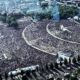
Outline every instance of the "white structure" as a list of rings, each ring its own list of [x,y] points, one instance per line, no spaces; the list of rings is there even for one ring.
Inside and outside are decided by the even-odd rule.
[[[24,72],[29,70],[33,71],[31,70],[36,70],[37,67],[39,67],[39,65],[36,65],[32,66],[23,68],[19,68],[13,71],[11,71],[7,74],[10,76],[11,74],[16,75],[19,73],[21,73],[21,70],[25,71]]]
[[[65,50],[63,51],[59,51],[58,53],[58,57],[57,62],[58,64],[61,60],[63,63],[64,59],[70,60],[68,59],[72,58],[71,59],[74,57],[75,57],[74,52],[69,50]]]
[[[64,25],[60,25],[60,29],[63,31],[71,32],[68,28],[63,26]]]
[[[79,20],[79,17],[77,16],[72,17],[75,19],[73,20]]]

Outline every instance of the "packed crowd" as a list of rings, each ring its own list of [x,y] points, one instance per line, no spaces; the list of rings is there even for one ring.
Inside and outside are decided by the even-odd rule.
[[[53,27],[54,23],[53,22],[48,20],[43,20],[45,21],[41,21],[34,23],[30,24],[26,29],[25,34],[26,38],[30,44],[31,41],[31,45],[39,48],[42,50],[44,50],[48,52],[48,53],[52,53],[52,54],[56,53],[60,50],[63,50],[68,49],[74,51],[78,53],[80,52],[79,49],[80,45],[72,43],[71,43],[57,39],[58,38],[53,37],[49,34],[48,33],[46,30],[46,26],[50,21],[51,25],[50,23],[49,28],[52,32],[53,31],[54,34],[57,28],[60,32],[60,28],[59,25],[62,24],[65,26],[67,25],[68,26],[70,29],[71,32],[71,29],[74,29],[72,28],[69,27],[69,26],[72,26],[71,22],[70,24],[69,21],[62,20],[64,21],[60,22],[60,24],[56,25],[58,27]],[[76,37],[76,35],[79,36],[78,33],[80,32],[77,33],[76,31],[74,34]],[[73,39],[74,38],[77,40],[78,39],[74,37],[73,38],[73,34],[71,38]],[[54,35],[59,36],[57,34]],[[64,33],[63,36],[65,37]],[[78,38],[79,40],[79,37]]]
[[[58,52],[60,50],[70,49],[74,51],[75,49],[78,52],[80,52],[78,48],[80,47],[79,45],[76,45],[64,42],[57,39],[53,37],[47,33],[46,28],[47,23],[51,22],[48,20],[39,21],[35,23],[31,23],[33,22],[28,18],[27,17],[27,21],[24,21],[17,24],[19,24],[19,28],[20,29],[16,30],[12,27],[8,27],[4,25],[5,24],[0,25],[0,31],[2,36],[3,36],[0,40],[0,55],[1,53],[0,57],[2,57],[1,55],[5,53],[7,57],[7,59],[1,59],[0,62],[0,73],[4,73],[5,71],[9,71],[8,72],[17,69],[15,68],[20,68],[36,64],[44,65],[45,64],[48,62],[52,62],[52,61],[54,62],[56,58],[57,57],[47,54],[43,54],[46,53],[39,50],[37,50],[30,46],[26,44],[26,43],[22,37],[22,32],[26,26],[27,31],[25,32],[26,34],[27,39],[28,37],[28,41],[30,41],[36,39],[37,39],[37,40],[34,45],[35,46],[39,48],[46,50],[50,53]],[[45,49],[41,46],[45,46],[47,48]],[[54,48],[51,48],[52,47]]]
[[[80,25],[74,22],[70,22],[69,20],[62,20],[59,22],[59,26],[57,30],[56,25],[55,26],[53,25],[54,23],[51,24],[49,29],[52,30],[59,32],[59,34],[56,33],[55,35],[59,37],[67,40],[76,42],[80,42]],[[61,30],[61,26],[62,24],[65,29],[66,27],[66,30],[65,31]]]
[[[53,58],[55,57],[48,54],[44,54],[44,52],[39,51],[33,48],[26,44],[26,43],[22,37],[22,32],[25,27],[30,24],[31,24],[32,21],[28,18],[27,17],[27,21],[17,23],[19,24],[19,28],[20,29],[16,30],[12,27],[8,27],[6,26],[2,23],[0,26],[0,31],[1,35],[5,36],[1,38],[0,39],[0,55],[1,53],[0,58],[1,56],[0,61],[0,73],[4,73],[6,71],[11,71],[17,68],[24,67],[31,65],[37,64],[41,64],[41,65],[50,61],[54,61],[55,58]],[[4,56],[2,59],[2,53],[3,55],[5,51],[5,56],[6,54],[7,58],[6,60]]]
[[[73,22],[70,22],[69,20],[62,20],[62,21],[60,21],[59,23],[56,24],[52,22],[49,24],[48,29],[51,33],[53,36],[58,36],[56,37],[59,41],[57,46],[61,50],[61,49],[64,50],[64,49],[71,49],[71,50],[79,53],[79,47],[80,47],[80,44],[78,44],[80,40],[80,37],[79,36],[80,36],[80,30],[79,29],[80,28],[79,25]],[[61,25],[66,29],[65,31],[61,29]],[[58,38],[57,37],[58,37]]]
[[[64,59],[63,63],[61,60],[60,63],[57,63],[55,60],[55,63],[51,62],[48,62],[48,63],[41,66],[42,65],[36,65],[24,68],[25,69],[17,69],[8,73],[6,71],[4,75],[0,74],[0,80],[65,80],[63,79],[67,80],[71,79],[69,80],[79,80],[80,76],[80,56],[79,55],[75,58],[74,56],[72,60],[71,57],[69,60],[65,59]]]
[[[53,52],[57,49],[54,48],[59,44],[57,44],[58,40],[54,38],[47,33],[46,28],[47,23],[49,23],[49,20],[42,20],[44,21],[39,21],[35,23],[33,23],[28,26],[27,27],[24,34],[25,34],[25,36],[27,40],[31,45],[39,48],[39,49],[47,51],[49,53],[55,53]]]

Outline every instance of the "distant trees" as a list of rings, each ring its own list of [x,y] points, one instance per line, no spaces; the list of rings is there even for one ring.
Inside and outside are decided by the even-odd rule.
[[[60,19],[68,19],[66,18],[72,17],[78,14],[78,8],[73,6],[69,7],[71,6],[65,6],[67,5],[63,6],[60,5],[59,7],[60,11]]]
[[[6,12],[2,13],[0,13],[0,21],[3,21],[5,24],[8,18],[9,19],[11,17],[17,19],[18,19],[24,16],[24,14],[20,13],[13,13],[9,14]]]
[[[36,14],[37,18],[40,20],[47,18],[47,19],[51,19],[52,18],[50,10],[49,12],[39,13]]]
[[[22,13],[12,13],[8,15],[14,17],[17,19],[18,19],[24,16],[24,14]]]
[[[18,24],[16,18],[11,16],[7,16],[6,23],[8,23],[8,26],[11,27],[11,26],[15,28],[16,30],[18,28]]]
[[[78,8],[73,6],[69,7],[71,6],[61,6],[60,4],[59,9],[60,19],[66,19],[70,17],[72,17],[78,14],[79,12],[78,13]],[[36,13],[36,17],[37,15],[40,20],[41,20],[45,18],[51,19],[52,17],[52,13],[51,15],[52,11],[48,11],[47,13],[45,8],[47,5],[47,3],[46,3],[42,5],[43,11],[45,13],[40,12],[42,13]],[[33,14],[35,13],[30,14],[34,16]]]
[[[7,22],[9,27],[11,27],[11,26],[15,28],[16,30],[18,28],[18,24],[16,18],[14,17],[7,17]]]
[[[4,22],[5,24],[6,22],[7,13],[2,13],[4,14],[0,14],[0,21]]]
[[[17,19],[21,18],[23,15],[24,17],[24,15],[20,13],[16,14],[11,13],[13,14],[7,14],[6,12],[2,14],[0,14],[0,21],[4,22],[2,23],[7,23],[9,27],[14,27],[16,29],[20,28],[18,26]]]

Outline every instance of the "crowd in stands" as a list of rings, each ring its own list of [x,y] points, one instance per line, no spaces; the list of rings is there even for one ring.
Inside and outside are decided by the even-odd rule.
[[[10,54],[11,58],[9,61],[8,59],[6,60],[4,59],[0,60],[0,72],[1,76],[0,74],[0,79],[2,79],[1,77],[4,75],[1,75],[5,73],[6,74],[5,72],[7,72],[17,69],[15,68],[19,68],[29,66],[34,64],[38,64],[42,66],[42,65],[47,64],[45,63],[52,61],[50,62],[54,61],[53,62],[57,59],[53,56],[48,54],[44,54],[44,52],[37,50],[26,44],[26,43],[22,37],[22,34],[21,34],[23,30],[25,27],[29,27],[28,24],[32,24],[32,22],[28,21],[26,22],[21,22],[17,24],[19,24],[19,28],[21,29],[17,30],[16,30],[11,27],[3,26],[5,25],[0,25],[0,31],[3,36],[5,36],[1,39],[0,40],[0,53],[4,54],[5,50],[7,51],[8,49],[9,53],[9,56]],[[36,30],[35,31],[32,27],[32,25],[30,29],[32,28],[33,34],[36,33],[36,36],[34,37],[42,38],[38,40],[41,41],[42,44],[43,42],[47,44],[47,43],[52,46],[56,48],[52,50],[63,50],[67,48],[71,49],[71,47],[73,51],[75,48],[78,52],[80,51],[76,48],[77,47],[72,45],[74,44],[68,44],[70,43],[63,42],[59,40],[54,38],[48,34],[46,30],[46,26],[49,21],[48,20],[46,21],[45,19],[45,21],[34,23],[33,24],[38,26],[35,26]],[[27,77],[25,72],[24,74],[21,78],[23,79],[21,80],[25,80],[24,77],[28,78]],[[37,78],[33,79],[32,77],[32,80],[39,80],[41,79],[35,79]],[[13,77],[13,75],[11,75],[11,78],[14,80]],[[48,80],[50,80],[54,79],[53,77],[52,79],[46,79]],[[43,77],[45,78],[41,80],[45,80],[46,80],[45,77]],[[80,48],[78,44],[77,46]],[[29,34],[28,32],[26,35],[26,37],[28,33]],[[38,41],[37,45],[39,43]],[[42,71],[44,71],[43,68]],[[67,46],[68,45],[70,46]],[[41,73],[41,70],[40,71]],[[32,75],[32,72],[31,73]]]
[[[43,52],[35,49],[26,44],[26,43],[22,37],[22,32],[26,26],[27,27],[30,23],[31,25],[32,21],[29,21],[31,20],[27,18],[27,21],[22,22],[18,23],[19,25],[19,30],[16,30],[12,27],[8,27],[4,25],[6,24],[0,24],[0,31],[1,35],[5,36],[2,38],[0,38],[0,54],[4,54],[4,53],[8,55],[6,55],[7,57],[7,59],[4,58],[5,59],[1,59],[0,57],[0,72],[1,74],[5,72],[6,71],[11,71],[17,68],[19,68],[32,65],[36,64],[40,64],[43,65],[43,64],[48,62],[50,61],[54,61],[55,59],[55,57],[48,54],[46,54]],[[9,57],[12,59],[8,59]],[[1,58],[1,55],[0,56]]]

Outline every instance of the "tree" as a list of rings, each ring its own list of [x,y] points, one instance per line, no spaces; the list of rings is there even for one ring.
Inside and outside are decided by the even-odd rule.
[[[57,61],[55,64],[55,68],[59,69],[57,68],[59,68]]]
[[[7,13],[5,11],[5,13],[0,16],[2,16],[1,19],[4,23],[6,23]]]
[[[78,55],[77,60],[79,63],[80,59],[80,55]]]
[[[23,69],[22,71],[21,69],[21,75],[25,74],[24,73]]]
[[[80,68],[78,68],[77,73],[80,74]]]
[[[73,63],[75,64],[77,62],[75,56],[72,60]]]
[[[67,65],[68,65],[68,62],[66,58],[64,60],[64,64]]]
[[[71,75],[72,74],[66,74],[65,76],[64,74],[64,79],[69,80],[71,79],[69,79]]]
[[[71,64],[71,58],[69,58],[69,64]]]
[[[15,80],[12,78],[14,77],[12,73],[10,74],[11,80]]]
[[[45,72],[43,65],[40,69],[41,69],[41,72]]]
[[[9,16],[7,16],[6,20],[6,24],[7,22],[9,27],[11,22],[11,17]]]
[[[57,80],[62,80],[62,78],[57,78]]]
[[[8,80],[8,74],[9,73],[5,72],[5,80]]]
[[[50,68],[52,71],[54,67],[53,63],[50,63]]]
[[[66,19],[70,17],[74,17],[73,16],[78,14],[78,8],[73,6],[70,7],[70,6],[63,5],[65,6],[61,5],[59,6],[60,10],[60,18],[62,19]]]
[[[39,71],[39,67],[36,67],[36,71]]]
[[[49,67],[47,63],[45,67],[46,67],[46,70],[49,70]]]
[[[33,74],[35,78],[37,78],[36,71],[37,70],[32,70],[32,74]]]
[[[2,75],[0,73],[0,80],[2,80]]]
[[[78,80],[77,76],[74,75],[70,77],[70,80]]]
[[[24,16],[24,13],[13,13],[9,14],[9,15],[16,18],[17,19],[19,19]]]
[[[25,74],[24,76],[23,74],[22,79],[23,80],[28,80],[28,79]]]
[[[59,63],[62,68],[63,63],[61,61],[60,60],[60,63]]]
[[[16,18],[11,16],[7,16],[7,18],[6,22],[7,22],[9,27],[15,27],[13,28],[18,29],[18,24]]]
[[[27,71],[26,72],[26,76],[30,77],[30,75],[31,71],[29,70]]]

